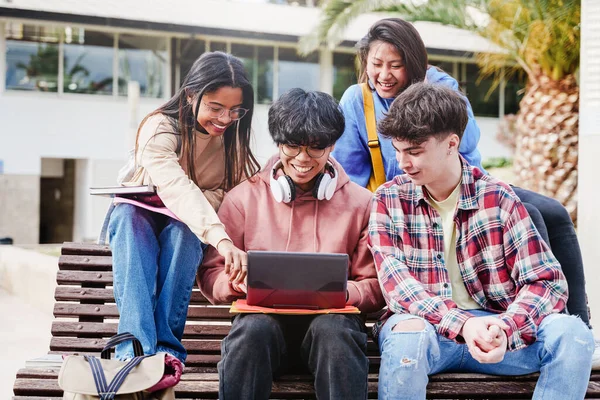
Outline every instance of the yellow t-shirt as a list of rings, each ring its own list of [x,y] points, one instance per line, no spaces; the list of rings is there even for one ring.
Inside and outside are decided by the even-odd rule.
[[[429,199],[433,207],[437,210],[441,217],[444,237],[444,254],[446,262],[446,268],[449,274],[452,292],[452,300],[457,304],[458,308],[465,310],[476,309],[482,308],[472,299],[467,290],[461,275],[457,260],[456,251],[456,229],[454,221],[454,217],[460,192],[461,183],[460,181],[456,187],[447,199],[440,201],[436,201],[429,195]]]

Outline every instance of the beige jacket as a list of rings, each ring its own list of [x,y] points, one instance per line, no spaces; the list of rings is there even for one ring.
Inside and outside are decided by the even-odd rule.
[[[226,239],[230,240],[216,213],[224,195],[222,187],[225,171],[225,155],[222,137],[213,137],[196,131],[195,174],[199,187],[186,175],[187,158],[177,156],[178,140],[166,116],[158,114],[147,119],[140,130],[136,155],[137,168],[131,180],[122,184],[126,186],[153,184],[157,189],[157,193],[166,207],[191,229],[202,242],[216,247],[221,240]]]

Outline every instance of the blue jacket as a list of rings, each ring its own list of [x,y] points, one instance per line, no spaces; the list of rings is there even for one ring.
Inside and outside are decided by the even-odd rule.
[[[367,141],[367,134],[365,122],[362,91],[360,85],[353,85],[346,90],[341,100],[340,105],[345,117],[346,126],[344,133],[336,143],[332,155],[342,166],[352,181],[366,188],[372,170],[371,159]],[[459,150],[461,154],[471,165],[479,168],[484,171],[481,165],[481,156],[477,147],[480,136],[480,130],[475,120],[471,106],[466,96],[469,120],[462,139]],[[395,157],[395,151],[391,144],[391,140],[380,136],[379,139],[387,182],[395,176],[404,173],[399,167]],[[430,66],[427,71],[426,78],[427,83],[440,83],[458,91],[458,84],[456,80],[444,72],[440,72],[434,67]],[[377,122],[383,118],[384,112],[388,111],[393,99],[382,99],[374,90],[373,97]]]

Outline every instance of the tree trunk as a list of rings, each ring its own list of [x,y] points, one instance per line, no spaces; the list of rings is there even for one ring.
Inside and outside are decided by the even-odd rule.
[[[572,219],[576,224],[577,204],[577,193],[579,89],[574,76],[570,74],[557,82],[546,75],[540,74],[531,79],[520,105],[516,126],[517,134],[514,167],[518,185],[558,200],[566,207]]]

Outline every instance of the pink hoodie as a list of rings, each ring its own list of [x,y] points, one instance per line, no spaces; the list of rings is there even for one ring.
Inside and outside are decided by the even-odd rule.
[[[237,247],[246,251],[253,250],[340,253],[349,254],[348,288],[349,296],[348,303],[367,313],[377,311],[385,305],[380,289],[371,253],[367,246],[368,225],[372,193],[350,181],[347,175],[339,164],[332,159],[338,178],[337,188],[331,200],[317,201],[310,192],[303,193],[297,188],[297,198],[289,203],[277,203],[271,194],[269,177],[272,167],[280,157],[274,156],[255,178],[242,183],[227,193],[219,210],[218,215],[232,241]],[[203,262],[198,271],[197,278],[202,293],[214,304],[230,303],[237,298],[243,298],[245,294],[233,290],[224,271],[224,260],[213,247],[208,247]]]

